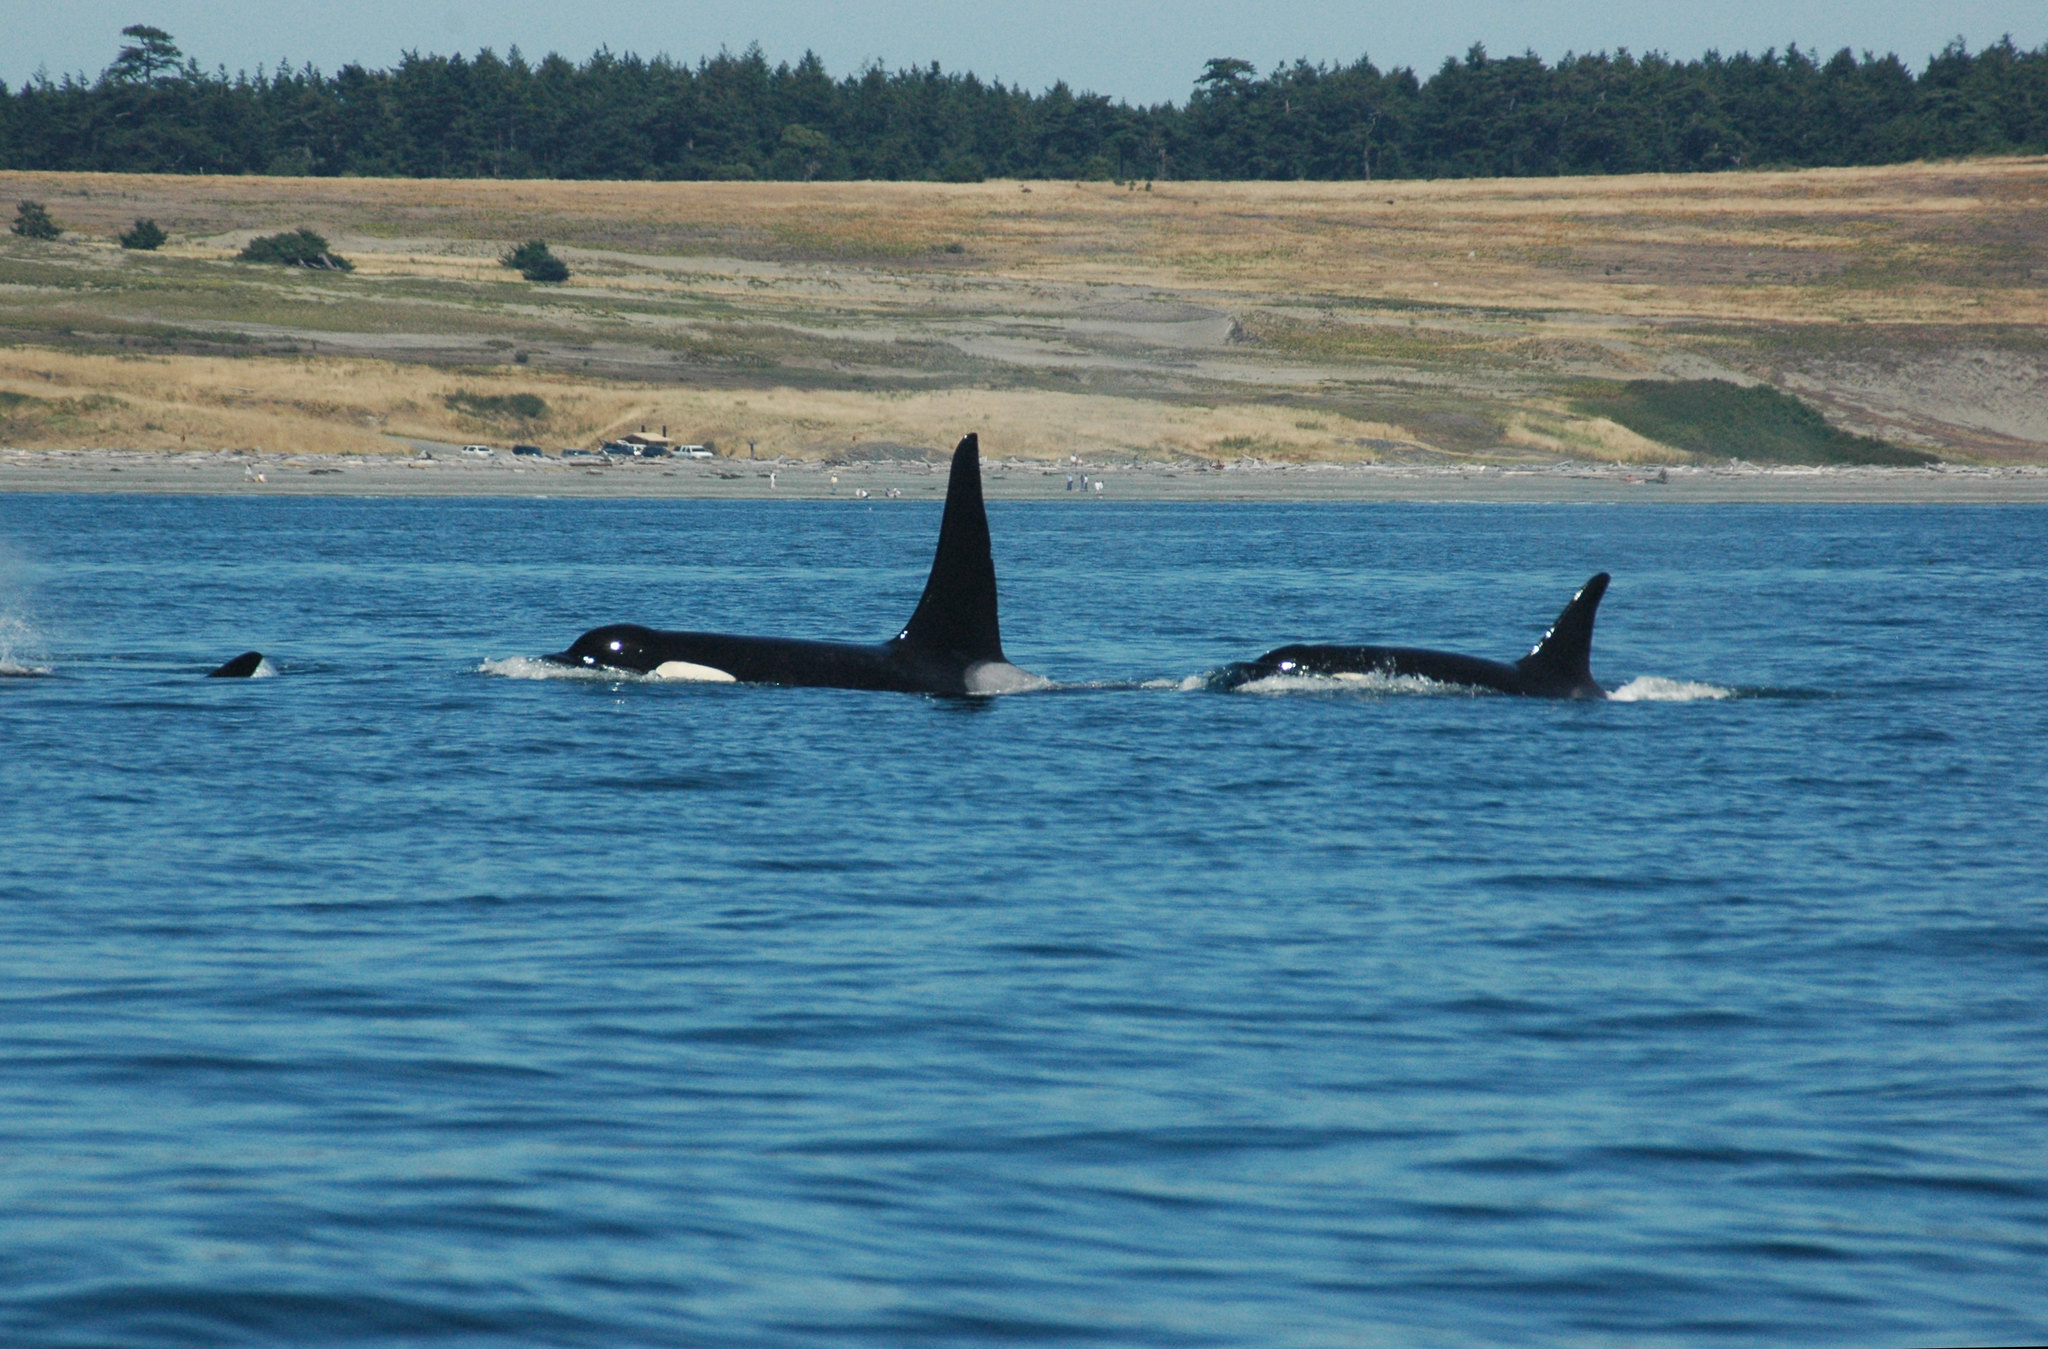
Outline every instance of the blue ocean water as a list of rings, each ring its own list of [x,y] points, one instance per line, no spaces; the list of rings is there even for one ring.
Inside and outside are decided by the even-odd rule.
[[[12,1345],[1099,1345],[2013,1343],[2048,1337],[2048,699],[2048,513],[2038,509],[994,504],[1008,654],[1061,687],[989,700],[517,676],[605,620],[867,640],[895,632],[923,584],[935,504],[317,500],[0,496],[0,660],[48,675],[0,681],[0,1341]],[[1598,569],[1612,570],[1593,670],[1637,699],[1585,705],[1327,684],[1217,693],[1190,676],[1288,640],[1405,641],[1512,659]],[[208,682],[197,675],[248,646],[267,651],[278,678]]]

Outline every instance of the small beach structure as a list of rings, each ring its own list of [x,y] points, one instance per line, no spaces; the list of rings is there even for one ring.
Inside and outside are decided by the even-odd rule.
[[[678,446],[664,433],[651,433],[644,429],[618,437],[617,443],[630,447],[629,452],[637,457],[664,457],[674,452]]]

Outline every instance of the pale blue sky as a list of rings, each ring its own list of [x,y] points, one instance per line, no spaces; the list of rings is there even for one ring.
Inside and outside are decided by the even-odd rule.
[[[836,77],[878,57],[891,67],[932,62],[1039,90],[1057,79],[1137,103],[1184,99],[1208,56],[1241,56],[1263,69],[1296,57],[1343,62],[1367,53],[1379,66],[1414,65],[1424,75],[1477,40],[1498,56],[1532,49],[1550,61],[1569,51],[1659,49],[1680,57],[1798,44],[1829,54],[1841,47],[1899,52],[1915,67],[1957,35],[1977,49],[2008,33],[2025,48],[2048,43],[2048,5],[2039,0],[1956,0],[1939,6],[1900,0],[1743,0],[1683,5],[1614,0],[1447,0],[1336,4],[1323,0],[1043,0],[971,5],[931,0],[612,0],[361,0],[329,5],[223,0],[0,0],[0,77],[14,86],[37,71],[97,73],[112,59],[125,24],[147,22],[172,32],[188,56],[233,70],[309,61],[329,71],[348,61],[387,67],[406,49],[443,53],[518,46],[531,58],[553,50],[580,61],[598,47],[688,59],[759,42],[771,60],[793,60],[813,48]]]

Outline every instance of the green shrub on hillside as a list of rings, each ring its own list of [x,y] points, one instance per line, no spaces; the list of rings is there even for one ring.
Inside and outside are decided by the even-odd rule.
[[[18,203],[17,217],[10,227],[12,233],[31,239],[44,240],[54,240],[63,232],[50,218],[45,207],[39,201],[23,200]]]
[[[1660,381],[1640,380],[1608,385],[1573,400],[1575,411],[1606,418],[1655,441],[1707,457],[1785,464],[1923,466],[1936,461],[1936,456],[1833,427],[1818,411],[1797,398],[1764,385],[1744,388],[1723,380]]]
[[[520,271],[523,277],[530,282],[555,283],[566,281],[570,274],[566,265],[550,251],[543,240],[530,240],[511,250],[500,258],[501,265]]]
[[[295,231],[254,238],[238,255],[238,260],[326,270],[353,271],[353,265],[339,255],[329,251],[325,238],[308,228],[302,227]]]
[[[530,393],[495,395],[477,394],[463,389],[443,397],[446,405],[453,410],[486,419],[511,418],[532,421],[544,418],[548,411],[546,403],[540,396]]]
[[[134,227],[118,236],[120,246],[125,250],[154,251],[167,241],[167,235],[153,219],[136,219]]]

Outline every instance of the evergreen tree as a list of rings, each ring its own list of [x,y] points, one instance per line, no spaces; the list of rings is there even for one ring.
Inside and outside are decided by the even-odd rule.
[[[168,32],[151,26],[138,24],[122,29],[122,36],[133,39],[132,43],[121,48],[105,74],[109,81],[147,84],[155,81],[161,72],[175,72],[183,55]]]
[[[18,203],[17,216],[10,228],[12,233],[26,238],[38,240],[53,240],[59,237],[63,231],[51,219],[45,207],[39,202],[32,200],[23,200]]]

